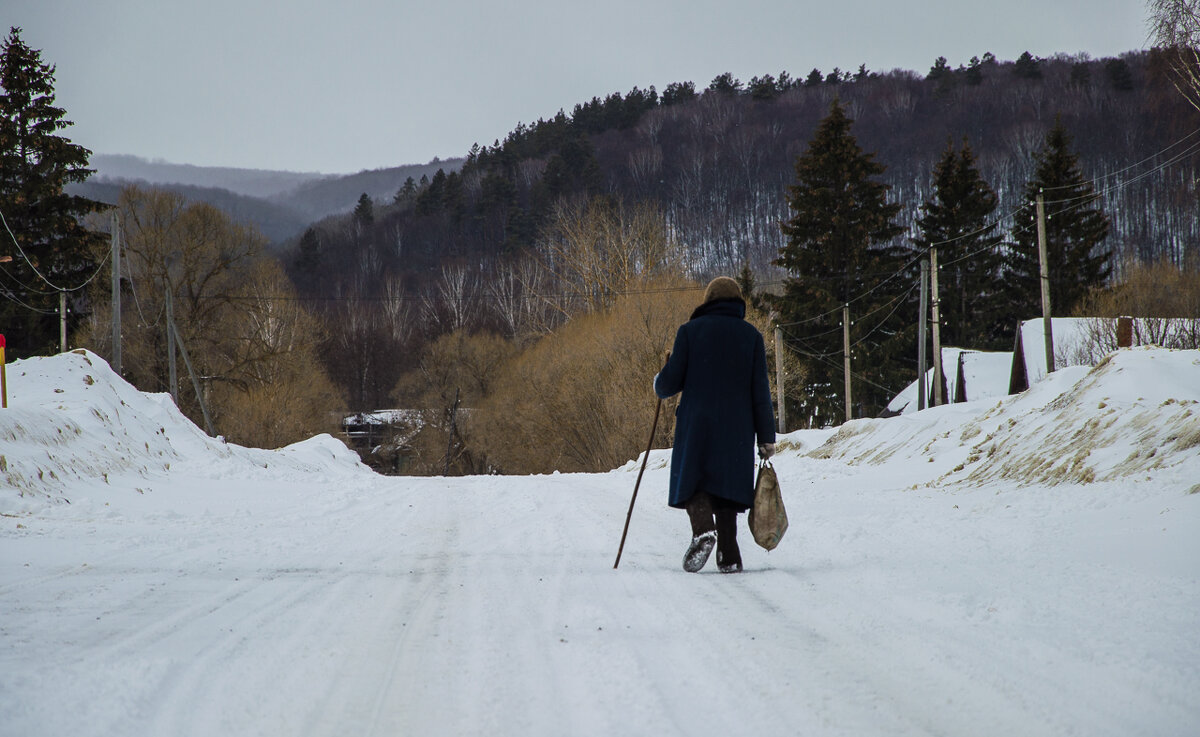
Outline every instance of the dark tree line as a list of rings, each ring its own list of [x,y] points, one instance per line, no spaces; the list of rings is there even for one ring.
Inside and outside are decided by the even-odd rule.
[[[64,192],[67,183],[84,181],[92,171],[87,168],[90,152],[60,134],[72,124],[65,119],[66,111],[55,104],[54,67],[42,60],[41,53],[23,42],[20,29],[13,27],[0,48],[0,212],[5,220],[0,232],[0,327],[6,335],[9,356],[21,357],[55,350],[58,343],[60,293],[67,293],[69,306],[82,302],[82,288],[97,268],[91,253],[100,236],[85,229],[81,218],[101,208],[97,203]],[[72,311],[68,320],[72,331],[80,321],[77,311]]]
[[[766,74],[744,84],[730,75],[720,75],[701,92],[690,82],[592,99],[546,120],[521,125],[490,146],[473,146],[462,168],[405,185],[390,202],[374,202],[370,223],[355,215],[314,225],[293,253],[290,269],[303,295],[319,304],[350,298],[394,312],[396,302],[418,314],[450,267],[467,275],[477,294],[522,255],[532,252],[557,202],[601,196],[653,204],[665,214],[671,231],[687,250],[684,267],[695,278],[753,268],[761,288],[776,289],[787,274],[775,261],[788,240],[779,225],[789,219],[788,188],[796,182],[795,166],[836,97],[853,124],[856,141],[885,169],[877,177],[899,209],[891,221],[902,230],[891,236],[889,247],[909,247],[912,239],[939,238],[918,224],[938,197],[937,169],[947,153],[947,140],[964,141],[961,151],[994,198],[983,218],[994,227],[984,238],[1022,241],[1010,234],[1025,233],[1029,188],[1048,132],[1058,124],[1070,135],[1082,178],[1095,182],[1095,206],[1108,215],[1113,268],[1131,260],[1167,259],[1178,264],[1195,258],[1200,229],[1196,217],[1195,158],[1185,158],[1156,173],[1170,155],[1154,157],[1200,126],[1198,117],[1169,81],[1163,55],[1152,50],[1101,61],[1067,56],[1000,62],[988,53],[957,66],[937,58],[926,77],[902,71],[885,73],[812,70],[804,79]],[[441,329],[439,321],[425,321],[398,345],[383,327],[371,343],[397,345],[383,366],[402,365]],[[1012,255],[1003,267],[955,262],[945,278],[961,292],[1000,268],[1020,269]],[[1012,327],[981,317],[987,327],[948,325],[946,330],[986,336],[981,346],[1004,347]],[[478,328],[502,321],[481,307],[470,318]],[[364,406],[386,402],[386,396],[366,393]]]

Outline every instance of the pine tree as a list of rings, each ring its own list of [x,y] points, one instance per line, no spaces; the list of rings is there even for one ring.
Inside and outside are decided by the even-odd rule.
[[[921,235],[912,240],[923,252],[936,246],[939,266],[939,291],[941,335],[943,345],[983,349],[1005,349],[1010,342],[1007,297],[1001,290],[1003,265],[1002,238],[997,232],[999,223],[992,220],[998,201],[997,196],[978,171],[972,151],[964,138],[960,152],[950,142],[933,172],[933,198],[923,204],[923,215],[916,221]]]
[[[1115,58],[1105,62],[1105,70],[1109,83],[1115,91],[1130,91],[1134,89],[1134,84],[1132,74],[1126,60],[1119,58]]]
[[[1041,79],[1043,76],[1039,61],[1028,51],[1024,51],[1018,58],[1014,64],[1014,73],[1018,78],[1034,80]]]
[[[753,77],[749,83],[748,90],[752,99],[759,100],[773,100],[779,93],[775,79],[772,75],[768,74],[760,77],[758,76]]]
[[[1082,176],[1076,155],[1069,150],[1071,140],[1060,119],[1047,135],[1044,148],[1035,155],[1035,174],[1024,190],[1027,206],[1014,216],[1014,242],[1007,260],[1007,283],[1012,295],[1011,299],[1021,319],[1041,314],[1041,294],[1035,201],[1039,193],[1043,195],[1046,221],[1046,244],[1052,310],[1055,315],[1068,315],[1090,289],[1104,285],[1111,273],[1111,251],[1101,247],[1109,231],[1109,219],[1097,205],[1098,198],[1090,183]]]
[[[58,334],[58,288],[77,289],[97,268],[91,249],[99,247],[100,236],[85,229],[79,219],[101,207],[97,203],[63,192],[67,183],[84,181],[93,172],[86,167],[91,152],[56,133],[72,124],[64,119],[65,110],[54,105],[54,67],[42,62],[40,51],[32,49],[21,40],[21,29],[13,27],[0,50],[0,212],[8,227],[0,233],[0,255],[12,256],[12,261],[0,267],[0,324],[6,327],[9,356],[18,357],[56,349]]]
[[[970,60],[965,73],[965,79],[969,86],[977,86],[983,83],[982,61],[977,56],[973,56]]]
[[[692,100],[696,97],[695,86],[693,82],[675,82],[668,85],[662,94],[661,99],[661,105],[666,106],[673,105]]]
[[[926,81],[940,82],[948,79],[953,76],[953,71],[950,67],[945,56],[938,56],[926,77]]]
[[[862,151],[850,130],[852,123],[836,98],[827,117],[820,123],[807,149],[795,164],[797,182],[788,188],[787,197],[792,217],[781,226],[787,242],[774,263],[792,274],[784,280],[783,295],[773,300],[783,323],[791,325],[785,332],[790,348],[806,359],[808,383],[796,415],[822,425],[844,419],[841,318],[843,305],[853,300],[851,342],[855,345],[852,372],[868,381],[855,380],[853,405],[875,415],[906,382],[903,364],[910,350],[912,315],[903,308],[916,277],[898,274],[904,270],[907,250],[895,240],[903,230],[892,222],[901,206],[887,202],[888,186],[873,179],[885,170],[871,155]]]
[[[730,73],[726,72],[715,77],[708,87],[708,91],[729,95],[737,94],[742,90],[742,83]]]

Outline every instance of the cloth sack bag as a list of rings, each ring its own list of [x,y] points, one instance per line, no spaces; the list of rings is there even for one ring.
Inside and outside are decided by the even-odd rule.
[[[755,541],[761,547],[769,551],[777,546],[788,528],[788,520],[775,470],[770,462],[764,461],[759,466],[756,485],[754,502],[749,513],[748,524]]]

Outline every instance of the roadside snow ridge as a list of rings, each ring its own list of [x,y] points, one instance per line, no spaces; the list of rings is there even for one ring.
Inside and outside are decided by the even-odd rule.
[[[1146,347],[1113,352],[1093,368],[1068,366],[1021,393],[994,403],[990,400],[942,406],[895,418],[851,421],[809,455],[820,458],[841,459],[854,464],[879,464],[898,458],[933,464],[931,486],[953,483],[979,484],[1000,479],[1026,484],[1093,483],[1168,471],[1182,479],[1200,480],[1200,352]],[[909,425],[908,432],[895,433],[895,422]],[[1190,489],[1200,492],[1200,483]]]
[[[7,367],[8,409],[0,410],[0,512],[19,511],[35,500],[69,501],[64,494],[75,481],[101,479],[108,481],[119,475],[151,478],[185,466],[197,476],[219,477],[233,475],[266,474],[275,479],[318,473],[370,473],[353,452],[327,434],[274,451],[246,448],[209,437],[177,409],[168,394],[142,393],[118,376],[102,358],[84,349],[58,355],[17,361]]]

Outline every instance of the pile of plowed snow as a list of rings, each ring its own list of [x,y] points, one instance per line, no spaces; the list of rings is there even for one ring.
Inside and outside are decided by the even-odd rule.
[[[887,465],[916,486],[977,485],[1000,480],[1022,484],[1089,483],[1151,476],[1160,483],[1200,493],[1200,352],[1140,348],[1113,353],[1095,368],[1071,367],[1056,372],[1025,392],[1004,399],[949,405],[891,418],[850,421],[836,431],[804,431],[781,438],[781,450],[860,465]],[[178,410],[168,395],[141,393],[115,374],[101,357],[81,350],[56,356],[18,361],[8,368],[9,408],[0,412],[0,512],[29,512],[50,502],[67,501],[80,480],[99,480],[128,487],[141,479],[161,478],[174,469],[199,478],[267,478],[275,480],[324,475],[371,473],[343,443],[325,434],[275,451],[239,447],[207,436]],[[655,467],[667,465],[670,452],[655,451]]]
[[[1026,484],[1089,483],[1152,475],[1158,481],[1200,493],[1200,352],[1147,347],[1113,352],[1095,367],[1069,367],[1056,372],[1027,391],[1004,399],[943,406],[886,420],[860,420],[847,423],[823,445],[811,453],[812,457],[840,459],[856,464],[880,464],[903,459],[928,465],[928,486],[958,483],[973,485],[1001,479]],[[896,423],[908,426],[898,433]]]
[[[159,477],[173,469],[186,468],[192,476],[218,478],[233,473],[243,478],[259,474],[275,480],[317,473],[370,473],[353,452],[327,434],[274,451],[240,447],[206,435],[177,409],[169,395],[141,393],[114,373],[103,359],[83,349],[55,356],[17,361],[7,367],[8,407],[0,413],[0,512],[29,511],[51,501],[69,501],[73,482],[85,479],[129,483],[130,479]]]

